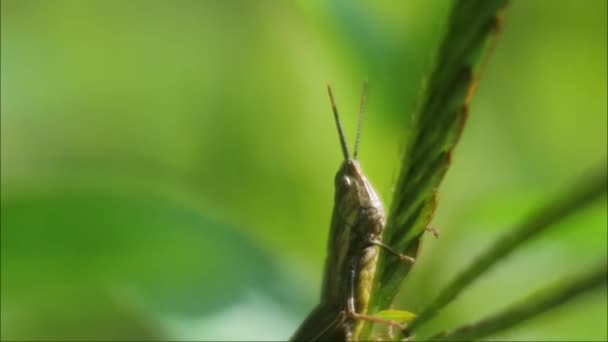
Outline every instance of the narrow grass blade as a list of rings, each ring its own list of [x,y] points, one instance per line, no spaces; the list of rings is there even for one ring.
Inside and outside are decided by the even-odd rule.
[[[502,312],[472,324],[462,326],[450,332],[437,334],[429,339],[431,341],[470,341],[483,338],[514,326],[569,301],[580,295],[596,289],[601,286],[607,284],[608,270],[608,264],[604,263],[593,269],[568,281],[561,281],[554,285],[536,293],[520,303],[512,306]]]
[[[424,309],[410,325],[408,329],[412,332],[421,325],[436,315],[439,310],[456,298],[458,294],[492,266],[525,242],[532,238],[554,223],[566,217],[606,194],[608,185],[605,166],[599,172],[595,173],[563,194],[550,204],[529,216],[530,217],[506,235],[499,239],[488,249],[476,258],[473,263],[455,278],[426,309]]]

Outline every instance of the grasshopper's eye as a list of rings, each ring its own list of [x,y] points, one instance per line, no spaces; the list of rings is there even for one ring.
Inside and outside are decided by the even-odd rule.
[[[336,175],[335,180],[335,184],[336,188],[347,190],[347,189],[351,189],[354,185],[355,180],[350,176],[346,175],[342,172],[341,172]]]
[[[343,177],[342,178],[342,182],[344,187],[348,187],[347,188],[351,186],[352,182],[351,178],[347,176]]]

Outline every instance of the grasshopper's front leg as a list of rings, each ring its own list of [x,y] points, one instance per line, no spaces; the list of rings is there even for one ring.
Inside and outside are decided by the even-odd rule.
[[[413,263],[416,261],[413,257],[397,252],[396,250],[389,246],[385,244],[381,241],[377,239],[371,239],[370,242],[373,245],[379,246],[380,247],[387,251],[396,256],[402,261]],[[426,226],[425,231],[431,232],[437,239],[439,236],[439,230],[435,228],[431,227],[427,227]]]
[[[415,258],[406,255],[398,252],[389,246],[385,244],[379,240],[375,239],[373,239],[369,241],[372,244],[378,246],[391,253],[397,256],[402,261],[406,261],[411,263],[415,263]]]

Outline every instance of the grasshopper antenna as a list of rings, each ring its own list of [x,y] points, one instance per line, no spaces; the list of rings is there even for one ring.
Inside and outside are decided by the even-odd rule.
[[[360,103],[360,109],[359,113],[358,120],[354,150],[353,159],[357,159],[358,154],[358,150],[360,139],[361,129],[364,111],[365,111],[365,107],[367,94],[368,83],[367,79],[366,79],[363,84],[363,88]]]
[[[328,84],[328,92],[333,112],[340,140],[342,150],[345,160],[349,160],[349,155],[345,137],[339,117],[336,105],[334,99],[332,91],[330,86]]]

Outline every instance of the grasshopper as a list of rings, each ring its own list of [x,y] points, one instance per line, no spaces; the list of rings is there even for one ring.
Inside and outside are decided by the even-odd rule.
[[[364,174],[357,158],[360,133],[367,92],[367,81],[363,85],[353,157],[349,153],[346,141],[331,88],[327,87],[344,159],[335,177],[335,199],[328,242],[328,253],[325,265],[320,303],[308,316],[291,338],[292,341],[352,341],[357,337],[364,320],[402,329],[401,325],[394,321],[366,314],[375,273],[380,248],[397,256],[403,261],[413,263],[416,259],[396,251],[382,242],[383,233],[386,221],[384,208],[376,192]]]

